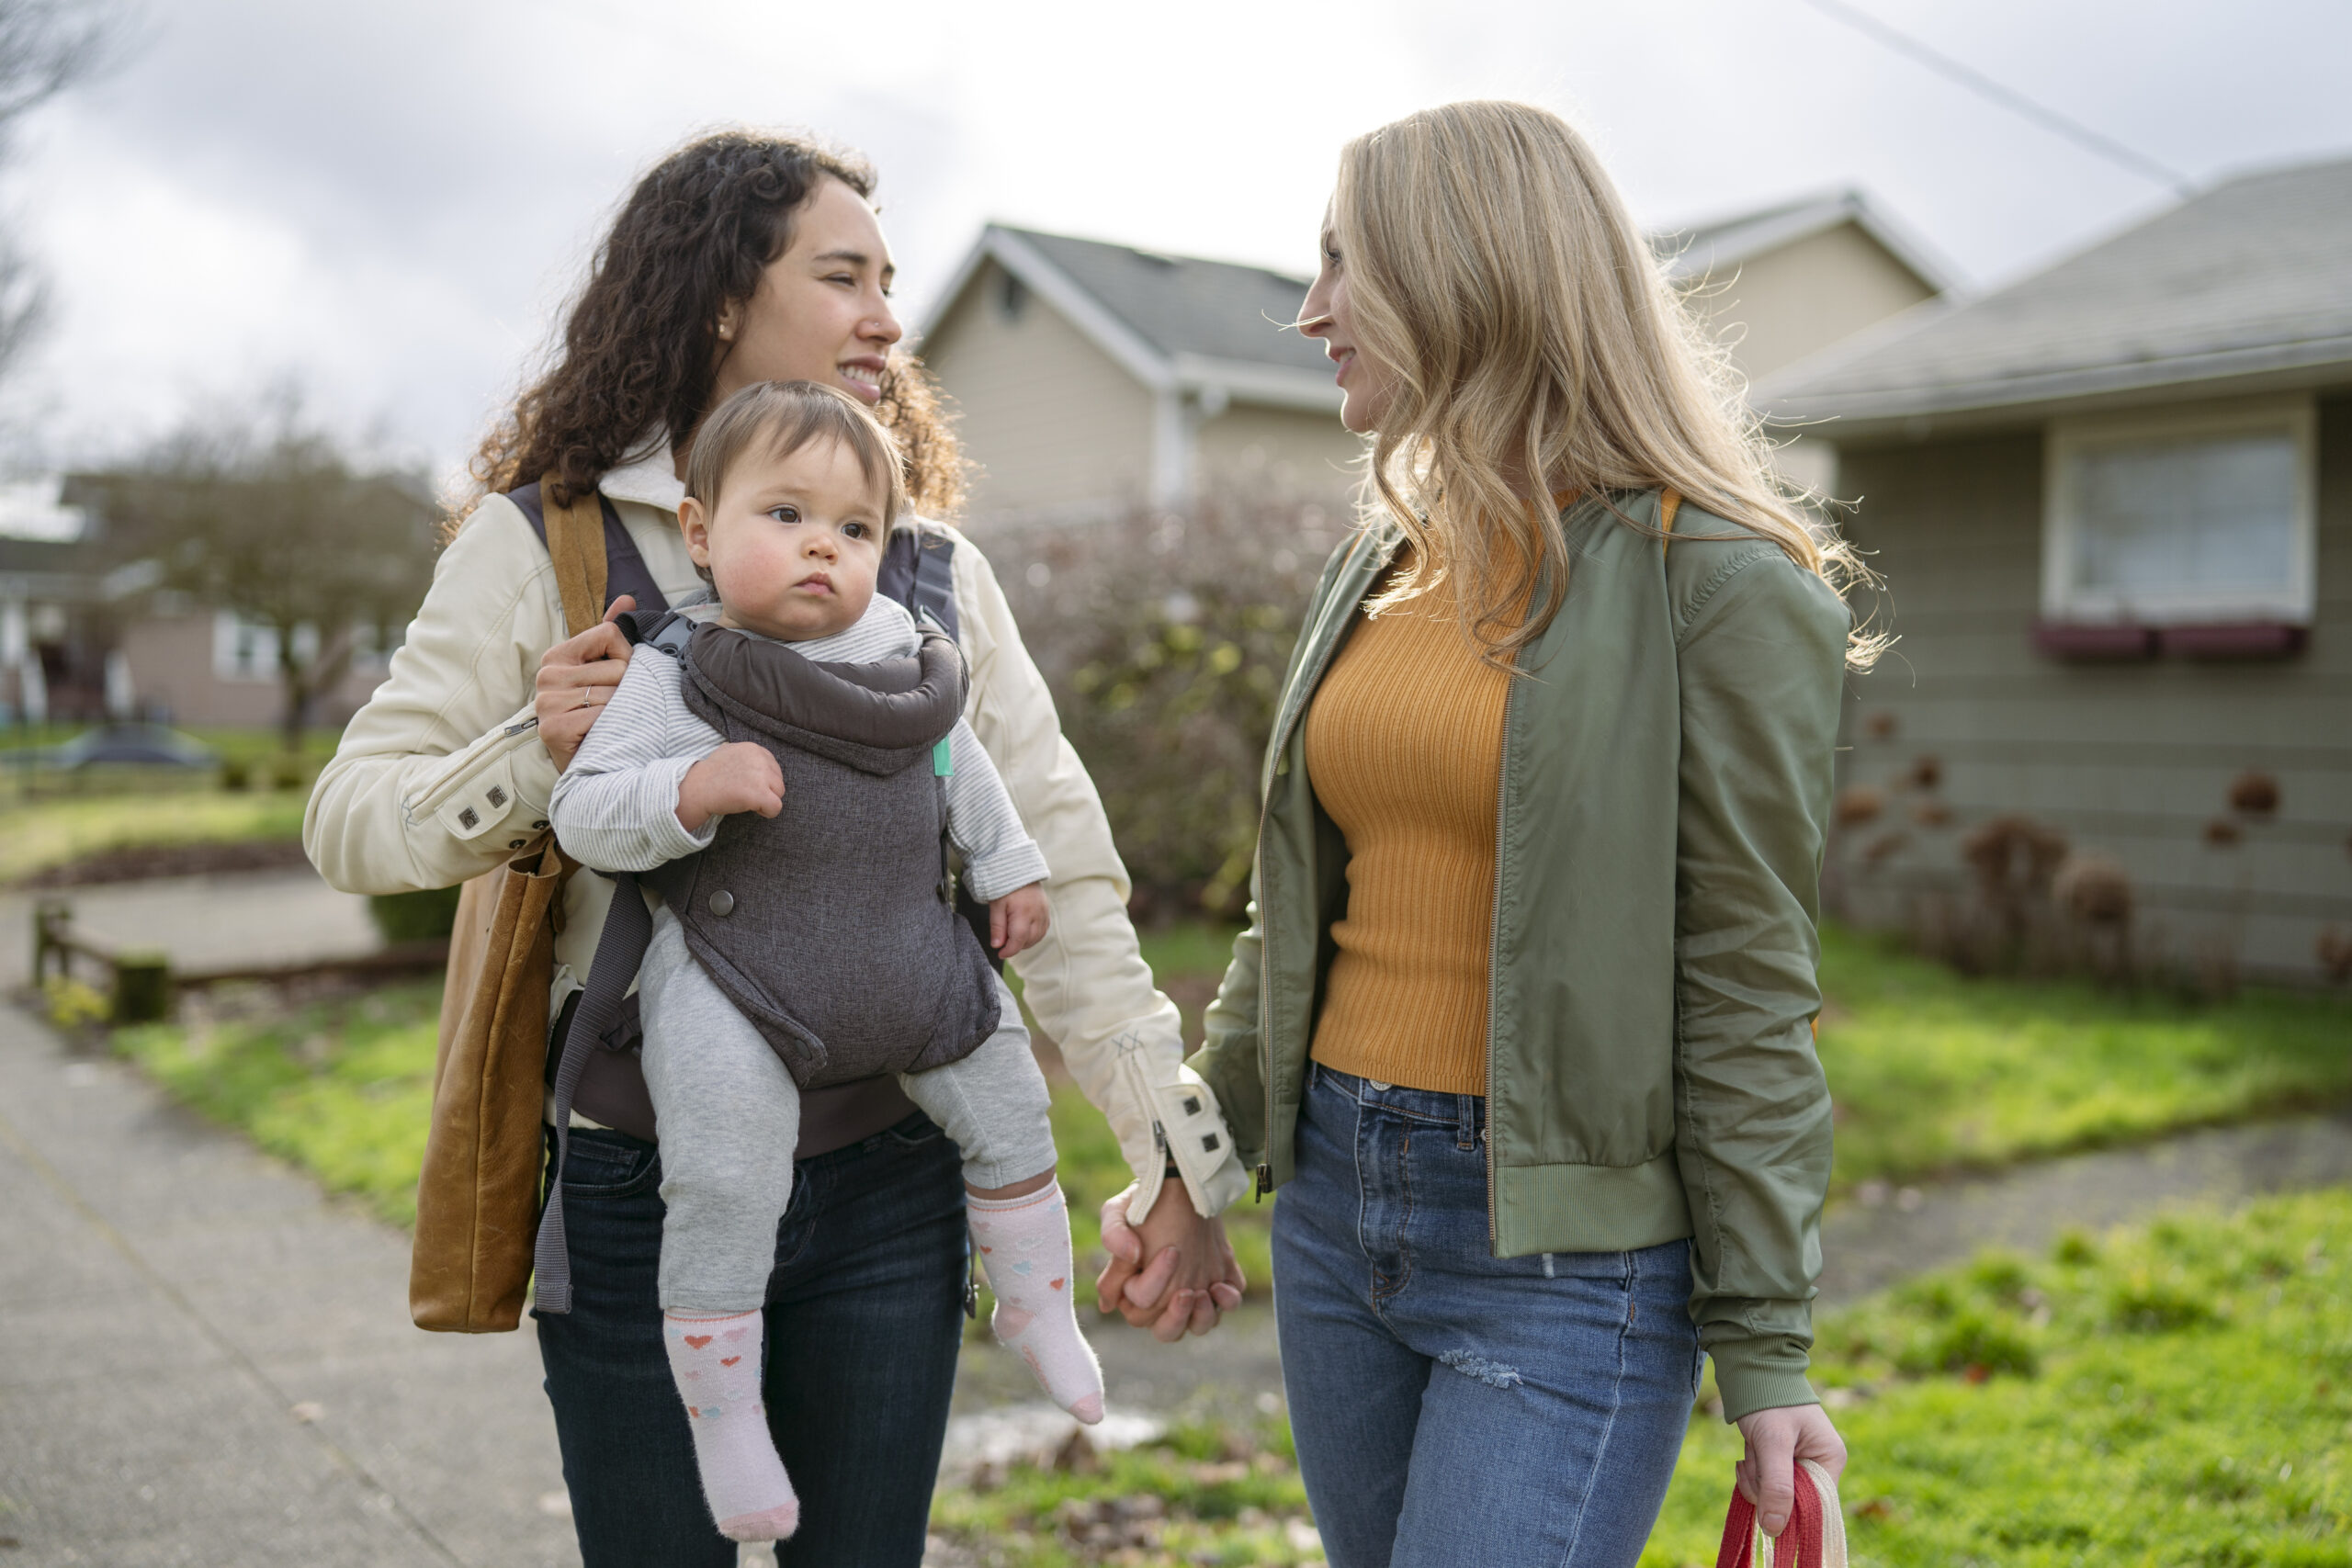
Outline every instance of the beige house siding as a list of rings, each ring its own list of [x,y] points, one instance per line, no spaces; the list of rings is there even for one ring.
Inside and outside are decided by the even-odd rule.
[[[2063,830],[2075,847],[2115,856],[2134,880],[2143,936],[2176,962],[2193,962],[2236,941],[2249,971],[2314,980],[2316,939],[2330,923],[2352,931],[2352,397],[2320,403],[2316,615],[2304,653],[2281,662],[2195,663],[2174,658],[2120,665],[2059,663],[2032,647],[2040,582],[2043,438],[2036,434],[1844,451],[1839,489],[1865,499],[1851,532],[1886,578],[1898,645],[1874,673],[1852,680],[1839,782],[1884,786],[1925,756],[1940,761],[1951,826],[1925,827],[1911,817],[1921,793],[1895,791],[1879,819],[1848,830],[1830,868],[1859,917],[1882,921],[1918,919],[1922,902],[1965,893],[1957,843],[1970,827],[1997,814],[2020,811]],[[2226,815],[2229,783],[2248,769],[2274,776],[2283,801],[2275,821],[2248,824],[2234,850],[2208,846],[2204,828]],[[1900,845],[1866,868],[1860,852],[1897,833]]]
[[[1046,303],[1026,289],[1016,311],[1006,309],[1008,276],[992,258],[973,276],[950,313],[932,333],[920,350],[935,377],[958,405],[962,447],[978,469],[970,500],[975,511],[1045,507],[1142,494],[1148,469],[1153,396]]]
[[[1277,499],[1311,500],[1332,505],[1343,502],[1354,486],[1362,442],[1341,426],[1336,413],[1267,408],[1234,403],[1216,418],[1203,421],[1197,429],[1197,481],[1205,492],[1239,489]]]
[[[1780,248],[1748,258],[1731,270],[1717,269],[1694,302],[1716,331],[1731,342],[1734,363],[1753,381],[1931,297],[1933,289],[1857,224],[1849,220]]]
[[[276,679],[220,679],[214,671],[214,616],[208,614],[145,617],[124,625],[119,645],[130,668],[135,702],[141,712],[161,711],[179,728],[274,728],[281,722],[284,709],[282,687]],[[384,676],[380,667],[354,671],[313,705],[312,723],[331,727],[343,725],[363,705]]]

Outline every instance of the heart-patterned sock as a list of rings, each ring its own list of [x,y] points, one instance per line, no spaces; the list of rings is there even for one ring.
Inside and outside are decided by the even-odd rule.
[[[1103,1417],[1102,1380],[1097,1359],[1080,1330],[1075,1314],[1072,1253],[1066,1203],[1057,1182],[1028,1195],[1006,1200],[983,1200],[967,1195],[968,1224],[989,1286],[998,1299],[991,1323],[999,1341],[1021,1353],[1050,1399],[1085,1424],[1096,1424]]]
[[[797,1525],[797,1501],[768,1429],[762,1394],[763,1312],[717,1315],[663,1313],[664,1338],[672,1371],[688,1414],[697,1466],[708,1506],[721,1533],[738,1541],[775,1540],[790,1538]]]

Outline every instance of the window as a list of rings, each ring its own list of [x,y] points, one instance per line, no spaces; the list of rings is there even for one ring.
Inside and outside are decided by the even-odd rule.
[[[2113,420],[2059,422],[2052,426],[2048,461],[2043,569],[2043,613],[2052,622],[2147,626],[2264,622],[2306,624],[2312,609],[2313,413],[2310,400],[2247,402],[2204,411]]]
[[[278,634],[271,627],[224,610],[215,615],[213,638],[213,668],[215,678],[226,682],[277,682],[279,678]],[[307,665],[318,656],[317,628],[306,624],[295,628],[292,649],[298,665]]]

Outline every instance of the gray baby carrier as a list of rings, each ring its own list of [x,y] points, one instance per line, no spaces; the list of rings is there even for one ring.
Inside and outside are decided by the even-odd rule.
[[[937,628],[940,610],[954,615],[944,574],[922,571],[928,550],[908,532],[893,537],[881,590],[924,614],[922,646],[914,657],[864,665],[816,664],[789,648],[657,610],[617,617],[630,642],[680,660],[684,701],[728,740],[752,740],[776,755],[786,783],[782,812],[773,820],[744,813],[724,818],[710,847],[643,874],[680,919],[693,955],[768,1042],[804,1091],[876,1081],[898,1098],[892,1074],[942,1066],[977,1050],[1000,1022],[991,961],[978,934],[987,917],[950,876],[946,831],[946,740],[963,707],[968,681],[953,637]],[[558,1146],[535,1247],[534,1309],[568,1313],[571,1297],[561,1181],[571,1106],[591,1066],[625,1072],[638,1098],[635,978],[650,935],[650,917],[634,874],[620,874],[585,987],[567,1003],[551,1042],[552,1127]]]
[[[759,743],[779,761],[786,785],[777,818],[739,812],[723,818],[710,847],[641,875],[682,922],[693,955],[764,1037],[803,1089],[936,1067],[968,1055],[997,1028],[998,1003],[987,953],[955,910],[947,847],[946,739],[965,704],[966,678],[959,652],[942,632],[927,630],[916,657],[863,665],[813,663],[788,646],[671,615],[643,631],[643,646],[680,658],[685,705],[729,740]]]

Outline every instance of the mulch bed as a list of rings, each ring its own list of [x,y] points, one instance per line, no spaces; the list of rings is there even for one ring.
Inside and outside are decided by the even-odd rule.
[[[50,889],[171,877],[292,869],[310,864],[300,843],[295,840],[247,840],[173,845],[130,846],[102,852],[33,874],[16,884],[23,888]]]

